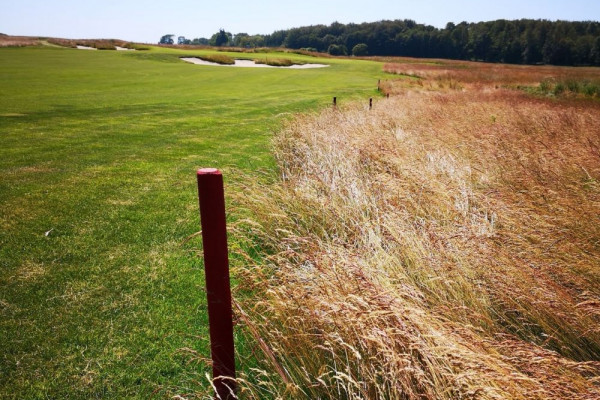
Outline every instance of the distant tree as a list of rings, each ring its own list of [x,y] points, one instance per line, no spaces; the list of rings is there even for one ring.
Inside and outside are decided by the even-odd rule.
[[[245,47],[245,46],[250,35],[246,33],[238,33],[234,35],[233,44],[234,46],[239,47]]]
[[[544,63],[548,64],[559,65],[573,65],[573,50],[574,45],[570,39],[566,39],[560,38],[561,39],[547,40],[543,49],[543,59]]]
[[[219,32],[218,32],[211,37],[210,44],[218,47],[225,46],[232,44],[233,40],[233,35],[230,33],[220,28]]]
[[[336,36],[335,36],[331,34],[326,34],[322,39],[322,44],[323,48],[327,48],[328,49],[332,44],[336,44],[337,39]],[[311,46],[314,47],[320,47],[318,46]]]
[[[593,37],[589,35],[584,36],[578,36],[577,39],[573,41],[573,60],[576,65],[589,64],[593,63],[593,56],[592,50],[594,46]]]
[[[173,39],[175,35],[173,34],[166,34],[168,35],[163,35],[160,39],[159,44],[168,44],[170,45],[174,44],[174,39]]]
[[[352,55],[355,56],[364,56],[368,55],[368,47],[367,45],[363,43],[359,43],[352,48]]]
[[[209,39],[205,38],[194,38],[191,42],[191,44],[196,45],[209,45]]]
[[[368,37],[369,35],[367,31],[361,30],[357,27],[349,31],[346,36],[346,43],[345,43],[348,48],[354,48],[354,46],[360,43],[364,43],[367,44]]]
[[[305,47],[307,46],[303,46],[303,44],[301,40],[302,35],[300,30],[298,29],[292,29],[287,32],[287,33],[283,42],[279,44],[289,48],[300,48]]]
[[[347,50],[345,46],[341,45],[331,44],[328,48],[327,52],[331,55],[338,56],[348,55],[347,54]]]
[[[276,31],[271,34],[264,37],[264,42],[266,46],[273,47],[279,47],[284,45],[284,39],[285,41],[288,34],[288,31],[282,30],[278,30],[280,31]]]
[[[241,47],[250,48],[263,47],[265,44],[265,38],[261,35],[252,35],[254,36],[249,36],[244,38],[240,41],[240,45]]]
[[[337,55],[344,55],[360,44],[367,45],[369,55],[426,57],[437,58],[470,59],[491,62],[500,62],[533,64],[542,63],[569,65],[600,65],[600,22],[591,21],[577,22],[522,19],[513,21],[501,20],[474,23],[462,22],[456,24],[449,21],[442,30],[429,25],[419,24],[412,20],[384,20],[376,22],[356,24],[343,24],[335,22],[328,26],[324,25],[307,26],[277,31],[269,35],[260,36],[236,35],[234,43],[230,35],[228,42],[244,47],[255,47],[262,46],[277,47],[282,46],[295,49],[311,48]],[[221,31],[211,38],[211,45],[224,45],[226,33]]]
[[[596,38],[595,43],[592,49],[590,54],[591,58],[591,63],[595,65],[600,65],[600,36]]]
[[[179,36],[178,39],[178,43],[179,45],[192,44],[192,41],[188,39],[187,39],[183,36]]]

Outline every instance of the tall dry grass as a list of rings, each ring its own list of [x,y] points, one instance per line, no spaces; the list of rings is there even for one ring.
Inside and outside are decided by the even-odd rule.
[[[19,47],[36,46],[41,44],[41,39],[36,37],[12,36],[4,34],[0,34],[0,47]]]
[[[432,91],[415,90],[378,102],[370,113],[361,105],[294,118],[275,138],[274,146],[281,173],[280,182],[246,187],[237,201],[253,217],[236,225],[233,234],[248,241],[240,251],[246,262],[232,268],[239,282],[235,296],[242,330],[253,344],[258,365],[240,379],[241,398],[372,399],[587,399],[600,398],[600,115],[597,103],[558,103],[533,99],[520,92],[504,90]]]
[[[535,87],[557,83],[582,82],[593,82],[596,86],[600,79],[600,69],[593,67],[567,67],[516,65],[446,60],[432,60],[428,62],[415,59],[410,60],[402,59],[390,60],[384,66],[384,71],[391,74],[407,76],[416,79],[413,83],[431,89],[450,88],[455,89],[493,87]],[[397,81],[387,87],[388,91],[401,88]]]
[[[142,46],[138,46],[130,42],[125,41],[117,39],[72,39],[52,38],[48,38],[47,42],[58,46],[75,48],[78,46],[85,46],[95,48],[99,50],[115,50],[116,46],[125,48],[146,49]]]

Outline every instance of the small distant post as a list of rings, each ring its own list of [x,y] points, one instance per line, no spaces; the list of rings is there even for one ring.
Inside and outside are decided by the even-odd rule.
[[[388,92],[386,95],[387,100],[388,98],[389,100],[390,95]]]
[[[369,98],[369,110],[373,109],[372,108],[372,105],[373,99],[371,98]]]
[[[381,90],[380,85],[380,79],[378,79],[377,90],[380,91]]]
[[[219,170],[212,168],[205,168],[197,171],[197,176],[202,233],[207,296],[213,377],[213,382],[216,392],[216,398],[226,400],[234,399],[236,389],[233,326],[227,243],[225,208],[223,182],[223,177]]]
[[[333,108],[336,109],[337,107],[337,97],[333,97]]]

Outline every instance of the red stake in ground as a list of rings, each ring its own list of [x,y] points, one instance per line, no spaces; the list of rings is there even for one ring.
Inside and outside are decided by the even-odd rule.
[[[225,208],[223,182],[223,177],[219,170],[211,168],[199,169],[197,174],[205,269],[211,348],[211,355],[213,363],[213,381],[218,399],[234,399],[235,387],[235,369],[234,346],[232,312],[227,243]]]

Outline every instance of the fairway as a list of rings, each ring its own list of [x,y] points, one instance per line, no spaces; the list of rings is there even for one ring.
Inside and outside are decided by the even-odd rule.
[[[327,107],[335,95],[339,102],[376,95],[377,79],[382,75],[380,63],[354,60],[320,59],[292,54],[274,56],[328,64],[328,68],[297,70],[204,67],[185,63],[178,58],[203,52],[156,48],[143,52],[89,51],[46,47],[0,49],[0,398],[145,398],[193,392],[205,385],[206,362],[191,362],[190,349],[200,358],[209,356],[199,238],[185,239],[199,230],[195,169],[208,166],[223,169],[226,187],[243,176],[256,178],[273,174],[274,163],[270,151],[270,138],[283,119],[293,113]],[[237,210],[232,207],[229,218],[235,221]]]

